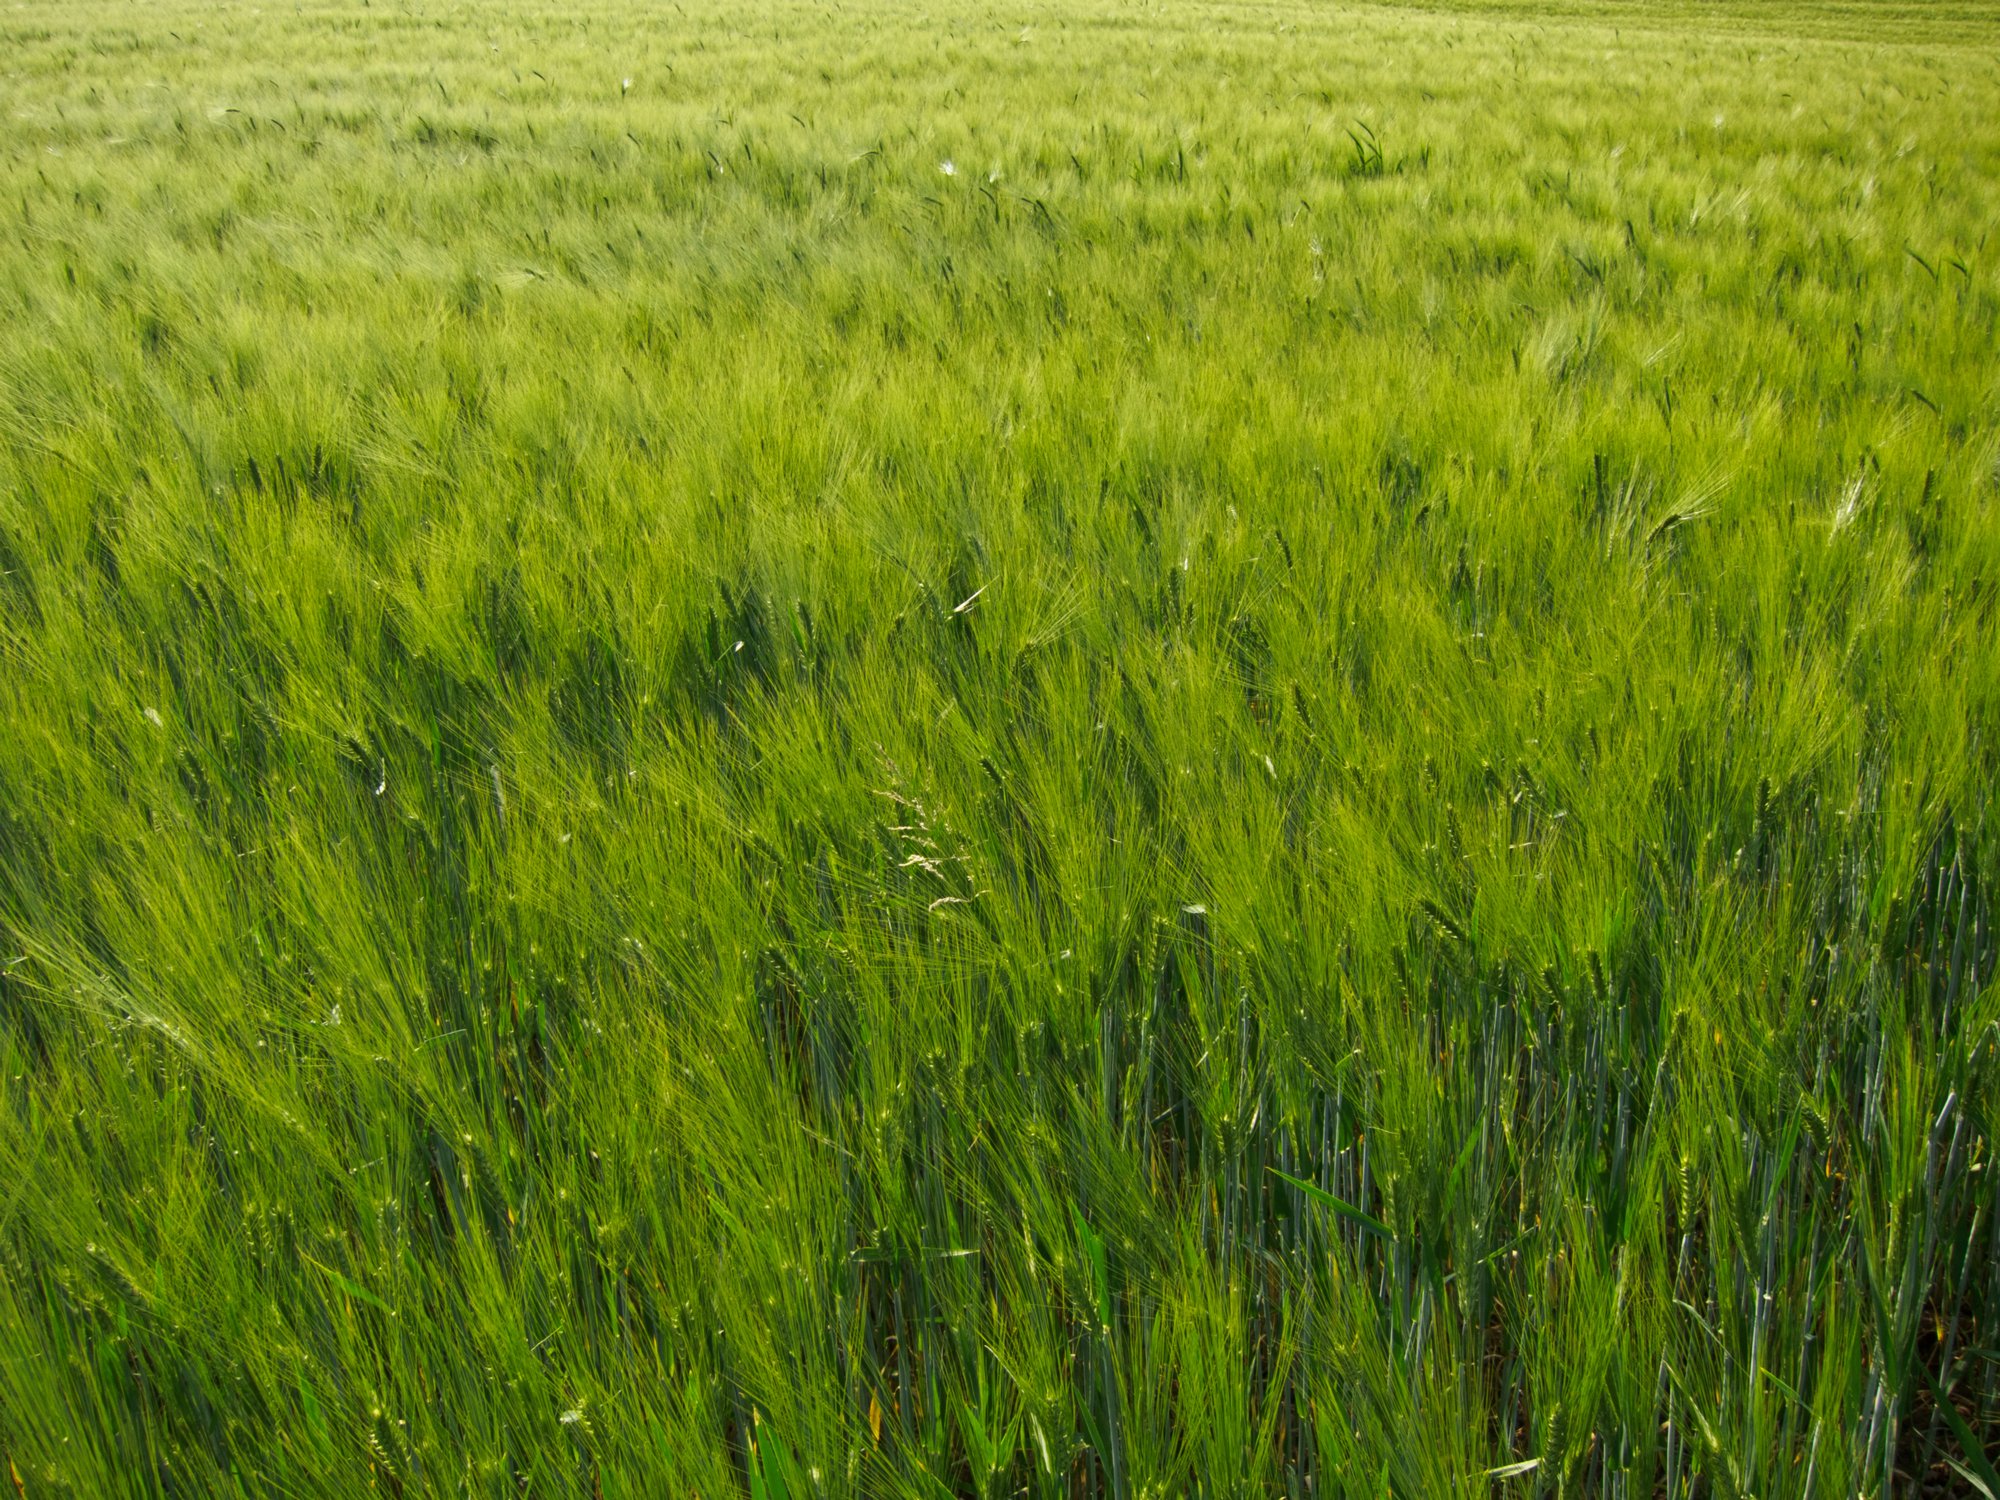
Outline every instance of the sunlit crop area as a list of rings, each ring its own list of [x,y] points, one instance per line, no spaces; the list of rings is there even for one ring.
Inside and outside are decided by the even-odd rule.
[[[79,1497],[1697,1497],[2000,1494],[2000,946],[2000,10],[1991,5],[1035,3],[33,0],[0,17],[0,1494]]]

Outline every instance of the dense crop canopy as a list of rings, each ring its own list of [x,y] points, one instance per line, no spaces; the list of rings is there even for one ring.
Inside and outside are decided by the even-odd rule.
[[[1906,1494],[1986,1483],[2000,1420],[1996,885],[2000,878],[2000,20],[1986,4],[1471,7],[716,2],[35,0],[0,12],[0,1460],[22,1496],[1669,1496]]]

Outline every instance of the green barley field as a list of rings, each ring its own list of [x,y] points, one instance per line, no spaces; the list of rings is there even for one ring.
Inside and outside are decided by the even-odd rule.
[[[2000,1495],[2000,5],[1978,3],[904,0],[28,0],[0,15],[0,1496],[41,1497],[1602,1497],[1613,1500]]]

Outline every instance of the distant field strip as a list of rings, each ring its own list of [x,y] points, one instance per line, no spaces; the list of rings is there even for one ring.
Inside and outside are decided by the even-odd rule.
[[[0,1495],[75,1497],[1571,1497],[2000,1496],[2000,122],[2000,7],[1989,4],[1164,5],[131,3],[35,0],[0,16]]]

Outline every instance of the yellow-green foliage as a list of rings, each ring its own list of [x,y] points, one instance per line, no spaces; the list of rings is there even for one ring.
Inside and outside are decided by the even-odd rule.
[[[0,11],[0,1455],[19,1494],[39,1496],[1814,1496],[1994,1483],[2000,1296],[1994,1159],[2000,677],[2000,11],[1984,5],[1006,5],[36,0]]]

